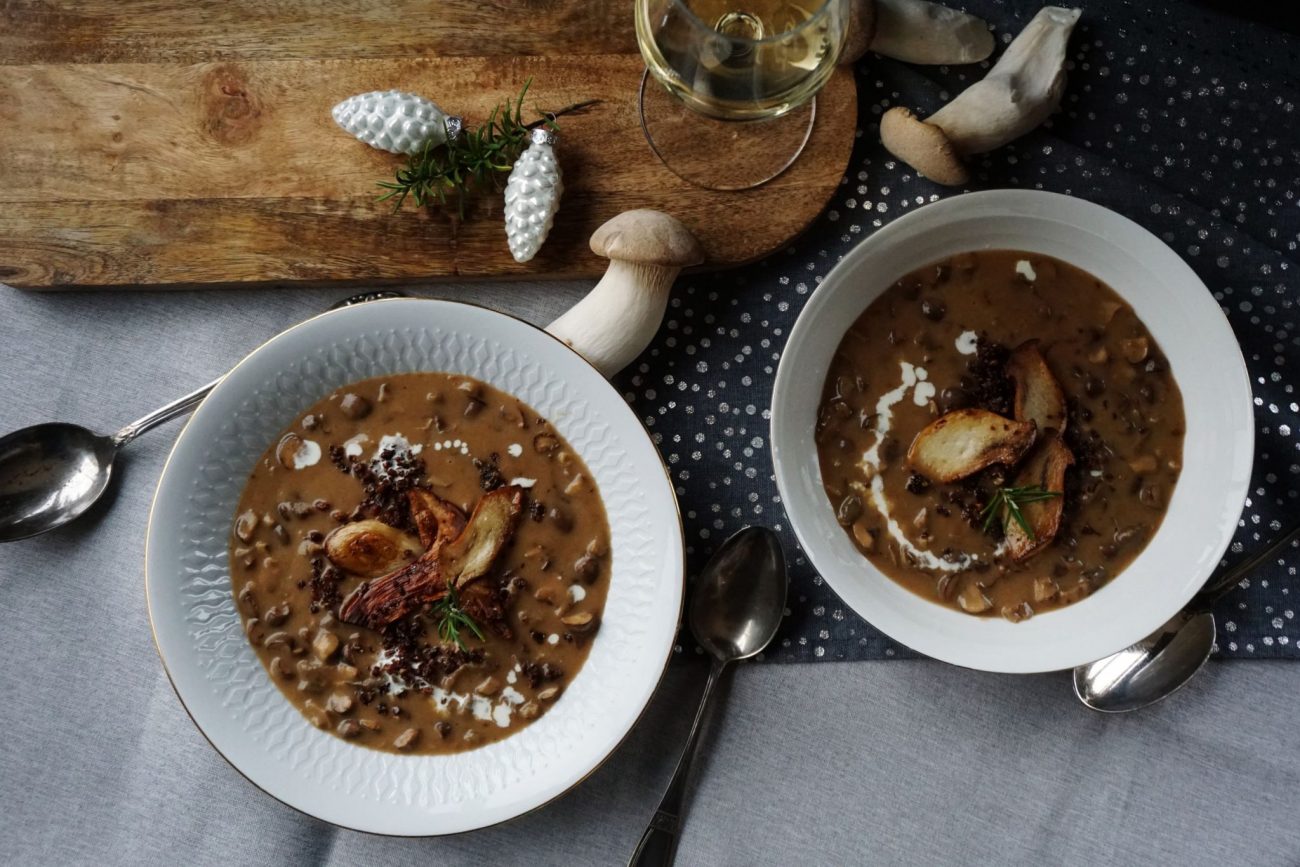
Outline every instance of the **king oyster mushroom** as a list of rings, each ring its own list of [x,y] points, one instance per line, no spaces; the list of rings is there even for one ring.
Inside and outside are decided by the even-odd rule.
[[[907,452],[907,465],[933,481],[948,483],[967,477],[995,463],[1015,464],[1035,442],[1037,430],[1034,422],[1009,419],[983,409],[967,408],[952,411],[933,421],[917,434]]]
[[[491,569],[500,553],[513,536],[522,509],[524,489],[514,486],[504,486],[484,495],[456,537],[450,541],[439,540],[417,558],[372,581],[364,582],[343,600],[338,617],[345,622],[379,630],[444,596],[450,587],[464,592],[468,612],[471,593],[491,592],[473,583]]]
[[[963,158],[996,149],[1036,128],[1058,108],[1065,82],[1065,65],[1067,41],[1082,11],[1052,6],[1042,8],[1010,45],[985,78],[971,86],[923,122],[904,106],[891,109],[882,117],[880,129],[883,144],[892,153],[931,180],[946,185],[962,185],[970,179]]]
[[[516,486],[504,486],[484,495],[479,501],[459,535],[440,549],[440,563],[449,582],[459,589],[487,573],[514,532],[523,508],[524,490]]]
[[[1034,421],[1040,434],[1052,429],[1059,435],[1065,432],[1067,425],[1067,406],[1064,392],[1051,372],[1039,347],[1039,340],[1033,339],[1023,343],[1012,352],[1005,366],[1006,373],[1015,382],[1014,415],[1018,421]]]
[[[672,284],[682,268],[703,262],[703,250],[689,230],[675,218],[660,211],[640,209],[623,212],[600,226],[591,237],[590,246],[594,253],[609,259],[608,269],[590,293],[545,329],[585,356],[605,377],[612,376],[636,358],[649,344],[662,322]]]
[[[1065,472],[1074,462],[1074,455],[1062,442],[1060,436],[1052,436],[1038,446],[1020,469],[1014,482],[1016,486],[1036,485],[1057,495],[1049,499],[1025,504],[1022,508],[1023,516],[1033,532],[1029,532],[1016,521],[1009,522],[1006,528],[1006,544],[1012,560],[1023,561],[1048,545],[1054,538],[1060,527],[1064,508]]]
[[[851,0],[848,30],[840,63],[853,63],[869,50],[883,56],[911,63],[930,65],[953,65],[979,62],[990,56],[994,47],[994,40],[986,21],[967,13],[925,0]]]

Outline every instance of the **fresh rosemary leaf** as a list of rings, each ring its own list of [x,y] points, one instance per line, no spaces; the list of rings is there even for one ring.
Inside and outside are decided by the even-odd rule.
[[[1031,486],[1003,487],[995,490],[980,515],[983,520],[982,528],[986,532],[990,531],[996,522],[1000,524],[1005,532],[1013,521],[1021,527],[1031,542],[1036,541],[1035,533],[1021,510],[1024,505],[1059,497],[1060,493],[1044,489],[1040,484]]]
[[[453,643],[461,650],[468,649],[461,634],[463,630],[472,633],[479,641],[483,641],[485,637],[478,624],[460,605],[458,594],[454,589],[449,589],[448,593],[433,606],[431,613],[437,618],[436,629],[440,640],[445,643]]]
[[[1007,504],[1007,511],[1012,518],[1019,524],[1031,541],[1035,541],[1035,536],[1034,531],[1024,516],[1018,503],[1013,499],[1008,499]]]

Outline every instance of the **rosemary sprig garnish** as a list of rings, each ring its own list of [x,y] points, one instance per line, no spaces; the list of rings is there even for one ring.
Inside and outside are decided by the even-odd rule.
[[[979,515],[983,520],[983,531],[988,532],[996,522],[1000,523],[1004,531],[1010,527],[1012,521],[1019,525],[1026,534],[1031,542],[1036,541],[1035,533],[1022,511],[1023,506],[1034,502],[1038,502],[1061,496],[1059,492],[1048,490],[1039,485],[1016,487],[1001,487],[996,490]]]
[[[379,197],[379,201],[393,200],[395,213],[409,196],[417,206],[445,205],[449,197],[454,197],[459,217],[464,218],[466,197],[474,190],[499,187],[499,176],[509,172],[528,143],[530,131],[539,126],[558,129],[556,118],[561,115],[582,110],[598,102],[593,100],[576,103],[552,112],[537,111],[543,118],[527,124],[523,122],[523,106],[531,81],[530,77],[516,98],[499,104],[482,124],[472,129],[467,128],[444,144],[427,143],[419,153],[410,157],[404,167],[397,169],[394,180],[379,182],[378,186],[389,191]]]
[[[453,643],[461,650],[467,649],[461,634],[462,630],[468,630],[481,642],[485,637],[477,623],[461,606],[457,591],[449,586],[447,594],[432,606],[431,612],[437,620],[437,632],[440,640],[445,643]]]

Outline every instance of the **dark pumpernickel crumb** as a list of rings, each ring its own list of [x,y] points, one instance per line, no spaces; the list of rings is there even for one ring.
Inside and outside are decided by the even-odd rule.
[[[1091,413],[1075,400],[1071,399],[1067,401],[1067,423],[1063,438],[1067,446],[1075,457],[1075,467],[1082,475],[1090,471],[1103,469],[1111,451],[1099,434],[1087,424],[1091,419]]]
[[[328,454],[332,464],[343,473],[349,473],[349,459],[344,450],[341,446],[335,444],[329,446]]]
[[[1014,386],[1005,373],[1004,368],[1010,354],[1004,345],[981,337],[978,341],[974,358],[968,364],[968,382],[962,381],[972,400],[973,405],[1010,418],[1013,410]]]
[[[521,669],[533,689],[536,689],[544,682],[560,679],[564,676],[564,670],[558,666],[548,662],[539,663],[534,661],[521,662]]]
[[[508,578],[494,578],[489,576],[479,580],[462,594],[461,603],[463,608],[480,626],[490,630],[505,639],[513,639],[513,632],[507,621],[507,610],[515,595]]]
[[[363,488],[363,499],[349,517],[353,520],[373,518],[403,531],[414,532],[415,528],[411,516],[407,492],[421,484],[425,473],[425,463],[405,450],[385,448],[372,461],[349,456],[338,445],[332,445],[329,450],[330,459],[339,470],[356,478]]]
[[[944,495],[951,504],[958,509],[964,520],[972,527],[976,529],[983,529],[982,511],[988,502],[989,494],[981,485],[979,475],[963,480],[945,491]]]
[[[1103,472],[1112,453],[1110,448],[1096,430],[1088,426],[1093,414],[1075,400],[1070,398],[1067,402],[1067,423],[1063,439],[1075,458],[1074,464],[1067,469],[1064,499],[1064,513],[1067,528],[1071,528],[1084,499],[1090,499],[1097,495],[1103,480],[1092,475],[1094,471]]]
[[[472,461],[479,474],[481,489],[487,493],[502,487],[507,484],[498,464],[500,456],[496,453],[492,453],[486,461],[476,458]]]
[[[463,666],[482,663],[485,653],[480,649],[464,650],[454,645],[428,643],[426,639],[426,629],[420,618],[412,617],[395,622],[383,632],[383,645],[396,657],[381,671],[377,665],[371,673],[377,676],[385,672],[398,676],[410,684],[422,682],[434,684]],[[424,687],[419,691],[428,692],[432,688]]]
[[[315,556],[310,561],[312,576],[309,582],[312,600],[310,604],[311,613],[316,613],[323,608],[336,610],[341,598],[339,587],[339,582],[343,576],[341,572],[323,557]]]

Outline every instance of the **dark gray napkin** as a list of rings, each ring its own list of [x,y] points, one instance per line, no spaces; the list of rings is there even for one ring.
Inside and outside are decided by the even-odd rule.
[[[1300,38],[1188,4],[1087,3],[1070,45],[1071,69],[1061,111],[1046,126],[977,162],[970,189],[1017,187],[1042,189],[1078,196],[1116,210],[1153,231],[1189,262],[1220,302],[1245,352],[1256,403],[1257,457],[1251,491],[1228,561],[1263,547],[1300,508],[1300,375],[1300,253]],[[745,524],[763,523],[780,529],[791,567],[790,613],[766,659],[785,661],[872,659],[916,655],[886,638],[847,608],[814,571],[790,533],[772,476],[768,439],[770,394],[784,340],[809,293],[847,251],[893,218],[937,199],[964,192],[927,182],[880,147],[877,122],[887,108],[904,104],[927,115],[983,75],[988,66],[917,68],[869,55],[858,66],[860,135],[847,175],[825,214],[791,247],[755,265],[723,274],[679,280],[661,335],[641,363],[618,381],[654,435],[676,484],[686,522],[689,574],[694,575],[723,538]],[[1232,658],[1300,657],[1300,627],[1295,620],[1300,554],[1294,550],[1226,597],[1217,609],[1219,653]],[[1034,2],[975,0],[967,7],[994,25],[1000,51],[1042,5]]]

